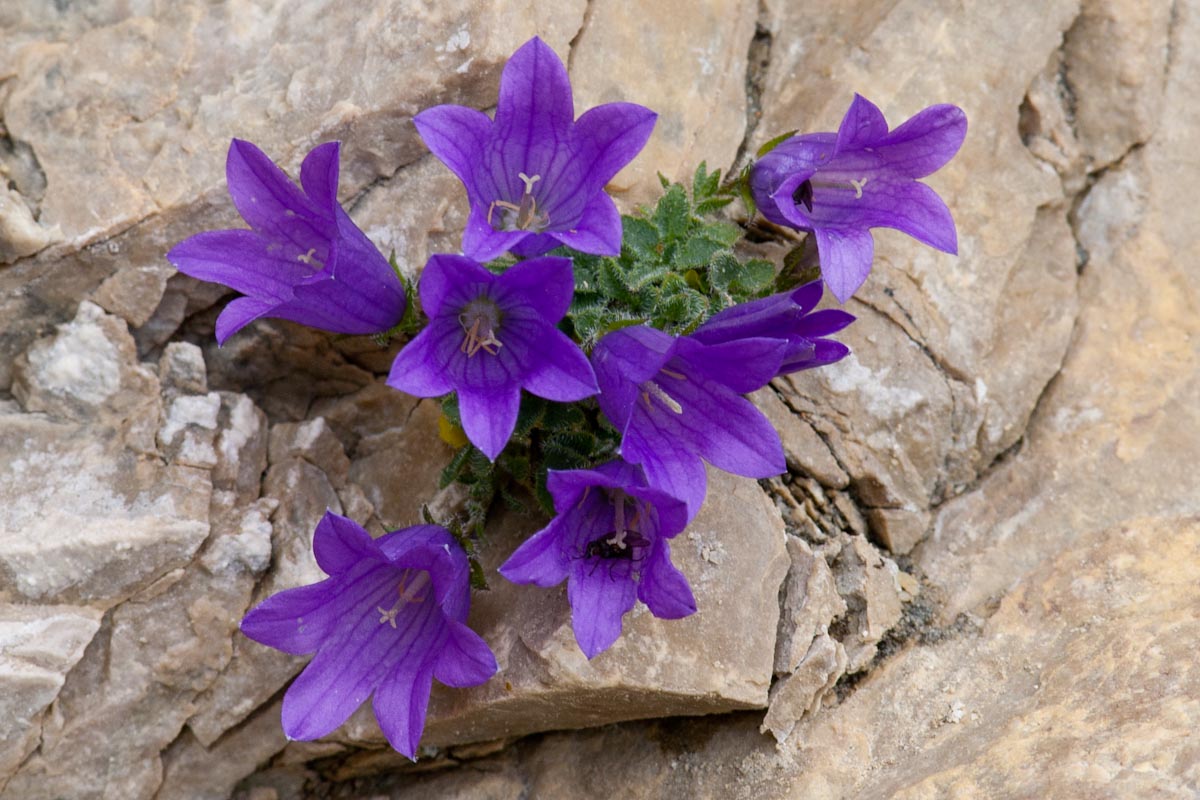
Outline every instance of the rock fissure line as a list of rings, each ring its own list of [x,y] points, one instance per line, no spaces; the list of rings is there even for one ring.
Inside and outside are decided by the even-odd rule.
[[[759,0],[755,29],[747,52],[745,84],[746,106],[746,123],[743,137],[736,151],[735,157],[729,168],[727,178],[742,168],[751,141],[757,129],[761,115],[761,100],[764,92],[766,75],[771,63],[771,54],[774,37],[769,28],[770,13],[764,0]]]

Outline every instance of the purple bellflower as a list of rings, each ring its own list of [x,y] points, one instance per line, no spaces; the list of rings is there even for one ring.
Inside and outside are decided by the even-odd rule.
[[[422,525],[395,531],[375,540],[353,521],[328,511],[316,528],[313,544],[318,565],[331,577],[319,583],[277,593],[251,610],[241,622],[241,632],[255,641],[292,654],[317,653],[283,697],[282,726],[289,740],[312,740],[328,734],[341,725],[373,693],[373,710],[384,734],[396,750],[413,759],[423,731],[432,678],[455,688],[482,684],[499,669],[488,645],[465,624],[469,606],[469,567],[467,557],[450,533],[440,526]]]
[[[592,108],[575,121],[572,92],[565,66],[551,48],[535,36],[512,55],[502,74],[494,122],[478,110],[451,104],[423,111],[412,119],[428,148],[463,181],[471,208],[463,239],[463,253],[482,263],[510,250],[521,257],[540,255],[562,244],[587,253],[615,255],[621,251],[622,229],[620,215],[603,188],[644,147],[658,115],[642,106],[628,103],[612,103]]]
[[[259,317],[276,317],[339,333],[364,334],[383,332],[400,322],[405,309],[405,293],[394,270],[338,203],[339,142],[328,142],[313,149],[302,162],[300,177],[302,190],[254,144],[234,138],[229,149],[226,166],[227,182],[235,206],[251,228],[203,232],[178,243],[166,256],[182,272],[197,279],[223,284],[246,296],[231,301],[216,321],[216,335],[219,343]]]
[[[537,396],[560,402],[574,402],[599,391],[592,368],[580,348],[555,326],[567,312],[574,290],[574,278],[570,259],[547,256],[518,263],[497,276],[467,257],[451,255],[433,255],[420,278],[420,300],[429,320],[427,327],[397,354],[387,382],[392,387],[419,397],[434,397],[457,391],[463,429],[470,441],[494,461],[515,429],[522,388]]]
[[[601,390],[598,400],[602,410],[622,434],[620,454],[627,461],[641,465],[650,485],[686,502],[689,520],[699,509],[706,494],[706,475],[703,460],[730,473],[756,478],[778,475],[786,470],[781,441],[773,426],[742,394],[761,388],[777,374],[789,345],[784,339],[754,337],[708,345],[688,336],[676,338],[654,328],[638,325],[606,333],[593,350],[593,363]]]
[[[966,134],[967,122],[962,109],[952,105],[931,105],[891,132],[882,113],[875,105],[856,94],[836,134],[820,133],[795,136],[778,145],[753,165],[750,181],[753,197],[763,215],[774,223],[815,233],[823,278],[839,301],[845,303],[870,273],[873,256],[872,227],[894,227],[939,250],[950,253],[958,252],[955,225],[947,206],[934,191],[917,180],[939,170],[956,154]]]
[[[696,612],[695,601],[686,577],[671,563],[668,540],[685,528],[688,518],[684,502],[649,487],[639,467],[617,460],[589,470],[550,471],[546,482],[558,514],[549,525],[522,544],[498,570],[509,581],[551,587],[567,579],[574,634],[581,649],[589,660],[612,645],[621,634],[623,617],[639,599],[659,618],[678,619]]]
[[[836,362],[849,353],[849,347],[839,342],[824,338],[848,326],[856,317],[839,309],[813,310],[824,293],[819,279],[789,291],[727,308],[710,318],[690,335],[693,340],[710,345],[757,337],[765,337],[784,341],[788,344],[777,375],[783,375]]]

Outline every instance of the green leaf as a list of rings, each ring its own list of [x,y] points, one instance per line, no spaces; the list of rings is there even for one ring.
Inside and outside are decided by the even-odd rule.
[[[660,242],[658,229],[652,223],[645,219],[637,217],[624,216],[623,221],[623,245],[640,258],[656,258]]]
[[[654,223],[664,239],[677,239],[685,233],[690,223],[690,205],[682,186],[675,184],[670,186],[666,193],[660,200],[654,214]]]
[[[761,158],[781,144],[796,134],[798,130],[792,130],[773,138],[762,145],[756,153],[756,158]]]

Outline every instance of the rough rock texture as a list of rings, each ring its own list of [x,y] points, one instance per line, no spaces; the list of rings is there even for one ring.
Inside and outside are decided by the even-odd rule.
[[[0,2],[0,694],[0,798],[585,797],[1196,797],[1200,779],[1191,733],[1200,723],[1195,657],[1200,491],[1189,467],[1200,450],[1200,238],[1192,196],[1200,175],[1200,1],[1064,0],[978,4],[908,0],[518,4],[117,2],[81,4]],[[893,125],[934,101],[961,104],[971,123],[962,153],[929,181],[956,215],[960,255],[955,259],[878,229],[875,272],[850,305],[852,357],[834,367],[781,379],[754,399],[781,432],[790,474],[758,484],[713,473],[710,503],[672,550],[695,588],[701,614],[672,623],[635,610],[615,648],[587,663],[572,641],[564,592],[494,584],[476,597],[472,621],[497,651],[502,673],[474,690],[435,689],[422,759],[415,767],[385,748],[368,713],[320,743],[287,743],[278,727],[280,692],[305,661],[250,643],[235,630],[246,609],[269,593],[322,578],[310,552],[313,524],[327,508],[349,514],[375,533],[419,521],[421,503],[446,511],[460,498],[436,487],[449,448],[436,435],[437,406],[394,393],[381,382],[396,348],[260,320],[218,349],[211,332],[226,291],[173,273],[162,253],[189,233],[237,224],[222,181],[228,137],[251,138],[291,171],[314,142],[343,139],[343,199],[369,236],[413,278],[431,253],[456,250],[464,221],[462,188],[422,147],[409,118],[443,101],[490,108],[504,57],[535,32],[567,58],[579,108],[619,99],[645,103],[661,114],[648,150],[612,184],[626,209],[656,197],[656,172],[685,179],[700,158],[725,169],[783,130],[833,130],[855,90],[879,104]],[[483,560],[490,570],[541,520],[510,515],[495,527]]]

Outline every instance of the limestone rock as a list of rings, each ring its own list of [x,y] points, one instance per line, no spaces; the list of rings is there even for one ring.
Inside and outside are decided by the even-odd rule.
[[[58,694],[68,673],[77,663],[100,624],[100,612],[86,607],[0,604],[0,744],[0,776],[10,775],[36,746],[40,731],[40,717]]]
[[[834,577],[823,556],[815,554],[804,541],[795,537],[788,537],[786,545],[792,563],[783,587],[779,631],[777,636],[774,671],[778,674],[790,674],[808,656],[815,640],[826,633],[832,621],[846,612],[847,606],[839,593]]]

